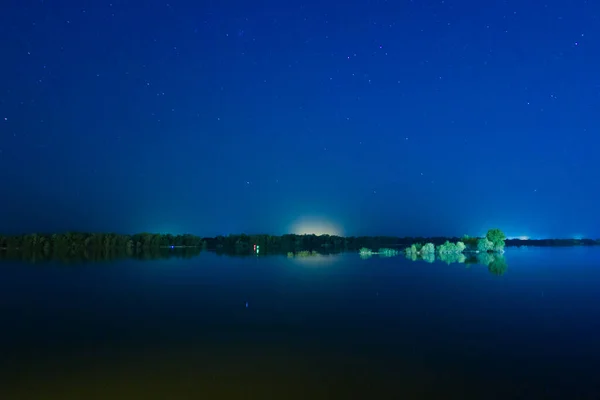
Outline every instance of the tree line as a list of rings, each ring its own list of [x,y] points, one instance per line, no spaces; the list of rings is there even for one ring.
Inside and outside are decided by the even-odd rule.
[[[204,245],[202,238],[189,234],[181,235],[159,234],[143,233],[132,235],[124,235],[112,233],[92,233],[68,232],[67,233],[43,234],[36,233],[32,234],[5,236],[0,236],[0,249],[25,251],[38,250],[44,252],[50,252],[54,250],[59,250],[67,252],[75,252],[92,249],[121,249],[135,252],[144,249],[175,246],[180,247],[200,247]]]
[[[490,252],[504,252],[506,237],[504,233],[499,228],[488,229],[488,231],[484,237],[479,238],[466,235],[455,243],[448,240],[444,243],[436,246],[434,243],[429,242],[424,244],[420,243],[414,243],[405,249],[405,253],[409,255],[412,254],[419,256],[425,256],[429,254],[462,254],[465,250],[485,253]]]
[[[263,234],[255,235],[242,234],[211,237],[202,237],[190,234],[179,235],[144,233],[129,235],[110,233],[94,233],[68,232],[64,233],[47,234],[37,233],[21,235],[0,235],[0,252],[22,252],[46,255],[57,254],[64,256],[75,255],[90,251],[95,253],[110,252],[131,255],[150,253],[150,249],[184,247],[215,250],[219,252],[242,254],[252,253],[255,245],[260,246],[260,254],[296,252],[303,250],[307,251],[330,252],[357,251],[361,248],[403,248],[414,243],[431,243],[436,246],[441,246],[448,242],[462,241],[468,247],[478,242],[482,238],[414,237],[369,236],[345,237],[330,235],[306,235],[288,234],[279,236]],[[584,239],[560,239],[526,240],[510,239],[505,241],[506,246],[581,246],[600,245],[600,240]]]
[[[134,252],[146,249],[164,247],[197,247],[214,250],[233,251],[241,253],[254,251],[254,245],[260,246],[261,254],[268,251],[283,252],[306,250],[311,251],[318,251],[323,250],[329,252],[352,250],[357,250],[362,247],[398,247],[415,239],[383,236],[344,237],[329,235],[319,235],[309,234],[305,235],[289,234],[279,236],[264,234],[253,235],[241,234],[211,237],[202,237],[190,234],[178,235],[143,233],[132,235],[127,235],[112,233],[94,233],[68,232],[64,233],[46,234],[39,233],[20,235],[0,235],[0,250],[13,250],[28,251],[33,249],[50,252],[54,249],[76,252],[85,249],[127,249]],[[443,242],[447,238],[432,238],[436,242]]]
[[[193,235],[167,235],[144,233],[132,235],[123,235],[112,233],[92,233],[69,232],[60,234],[50,234],[0,235],[0,258],[5,259],[34,261],[49,260],[59,260],[64,262],[91,261],[104,261],[125,258],[150,259],[157,259],[175,256],[186,257],[197,255],[206,244],[201,238]]]

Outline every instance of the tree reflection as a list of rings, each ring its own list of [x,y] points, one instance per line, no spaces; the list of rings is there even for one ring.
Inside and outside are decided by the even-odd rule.
[[[425,262],[432,263],[435,261],[435,254],[433,253],[424,253],[422,257],[422,258]],[[414,253],[411,258],[414,258],[413,261],[416,261],[417,257],[416,253],[415,255]]]
[[[67,252],[57,248],[50,252],[42,251],[35,251],[38,249],[31,249],[0,251],[0,261],[4,260],[9,261],[18,261],[32,263],[41,263],[51,261],[57,261],[63,264],[76,264],[84,262],[108,262],[126,259],[149,260],[156,260],[174,258],[191,258],[200,254],[201,249],[197,247],[169,247],[165,248],[161,247],[155,248],[137,248],[132,251],[128,251],[125,249],[112,248],[104,249],[90,249],[84,248]]]
[[[421,260],[432,264],[436,259],[449,265],[456,263],[464,264],[468,268],[472,265],[483,265],[487,267],[489,272],[498,276],[502,276],[508,268],[506,260],[502,253],[489,253],[485,252],[481,253],[439,253],[435,254],[431,253],[426,253],[422,255],[416,253],[408,252],[405,255],[408,260],[415,261]]]
[[[478,253],[476,256],[477,260],[477,264],[488,265],[495,260],[495,254],[485,252],[487,253]]]
[[[504,257],[495,257],[495,259],[488,264],[488,268],[489,272],[493,274],[498,276],[502,276],[506,271],[508,267],[506,261]]]
[[[466,259],[465,255],[461,253],[439,253],[440,260],[447,263],[448,265],[454,263],[464,263]]]

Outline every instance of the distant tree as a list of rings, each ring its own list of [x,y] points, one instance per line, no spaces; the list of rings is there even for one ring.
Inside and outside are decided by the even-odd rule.
[[[364,247],[359,250],[359,254],[364,255],[369,255],[369,256],[373,254],[373,251],[371,249]]]
[[[477,247],[478,239],[477,237],[471,237],[468,235],[464,235],[461,239],[461,240],[466,246],[471,248],[473,249]]]
[[[405,253],[408,255],[414,255],[416,256],[419,252],[415,244],[412,244],[411,246],[405,249]]]
[[[439,246],[438,247],[438,253],[442,254],[453,253],[455,252],[455,244],[448,241],[445,242],[445,243]]]
[[[438,247],[438,253],[441,254],[460,254],[465,249],[465,245],[461,242],[453,243],[446,241],[446,242]]]
[[[433,243],[426,243],[421,249],[420,253],[422,254],[420,255],[431,254],[435,254],[435,247]]]
[[[492,244],[492,251],[500,252],[504,250],[505,245],[506,235],[499,229],[496,228],[488,230],[486,237]]]
[[[492,242],[486,237],[479,239],[477,245],[477,250],[481,252],[487,252],[493,250],[493,242]]]

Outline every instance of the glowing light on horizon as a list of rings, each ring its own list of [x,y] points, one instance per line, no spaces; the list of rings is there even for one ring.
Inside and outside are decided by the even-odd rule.
[[[312,217],[310,218],[302,218],[298,220],[294,223],[291,231],[296,234],[301,234],[330,235],[342,236],[343,234],[341,228],[325,218]]]
[[[521,235],[523,236],[507,236],[507,239],[512,240],[531,240],[531,237],[526,235]]]

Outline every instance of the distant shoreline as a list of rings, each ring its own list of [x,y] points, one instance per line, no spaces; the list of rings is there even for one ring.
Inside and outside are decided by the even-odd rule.
[[[301,250],[334,252],[347,251],[357,251],[361,248],[405,248],[415,244],[431,243],[437,246],[443,244],[447,241],[456,242],[462,240],[457,237],[404,237],[382,236],[355,236],[345,237],[329,235],[297,234],[274,235],[262,234],[231,234],[226,236],[204,237],[188,234],[179,235],[144,233],[128,235],[109,233],[66,232],[68,233],[36,233],[20,235],[0,235],[0,252],[15,251],[54,253],[79,253],[85,251],[113,251],[132,253],[143,253],[153,249],[161,249],[165,251],[172,249],[210,249],[220,251],[232,251],[238,253],[244,253],[265,252],[285,252]],[[514,238],[505,240],[505,247],[561,247],[584,246],[600,246],[600,239],[522,239]]]
[[[202,237],[191,235],[179,235],[145,234],[126,235],[95,233],[66,233],[62,234],[37,234],[13,236],[0,236],[0,261],[17,260],[35,263],[45,261],[59,261],[64,263],[104,261],[123,259],[151,260],[173,258],[189,258],[194,257],[205,251],[215,252],[217,255],[246,256],[282,255],[302,257],[309,255],[325,255],[347,253],[359,254],[361,249],[374,249],[377,253],[387,249],[390,254],[403,253],[412,246],[430,244],[436,247],[443,247],[447,241],[454,243],[462,239],[441,237],[431,238],[405,238],[379,236],[343,237],[324,235],[284,235],[280,236],[262,235],[234,235],[211,237]],[[579,247],[600,245],[600,240],[582,239],[557,239],[529,240],[511,239],[506,241],[505,246],[512,247]],[[468,257],[476,256],[472,244],[464,249]]]

